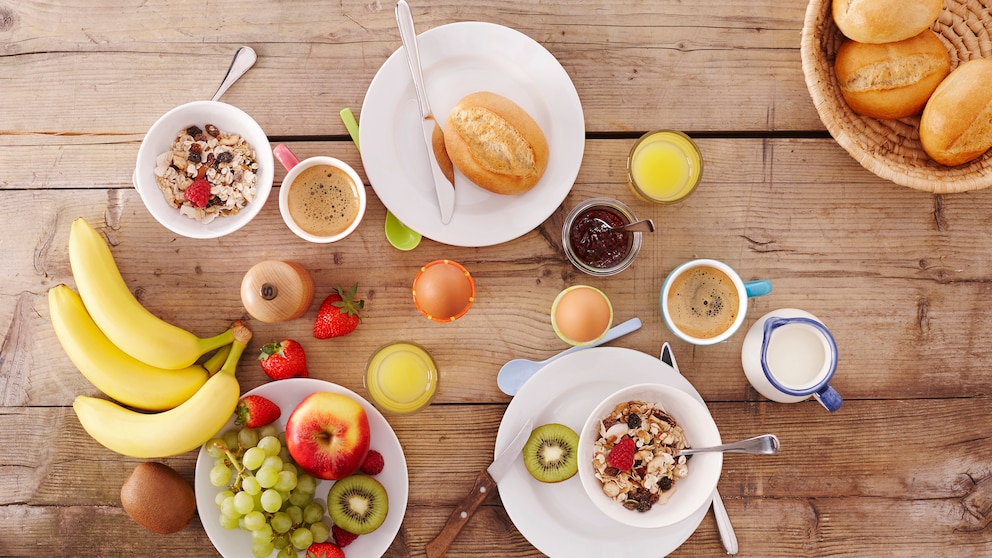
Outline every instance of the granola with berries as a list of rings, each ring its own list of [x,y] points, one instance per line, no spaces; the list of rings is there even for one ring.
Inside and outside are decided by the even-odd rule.
[[[612,412],[601,421],[600,436],[594,445],[593,464],[596,478],[602,482],[604,493],[628,509],[643,512],[648,511],[654,504],[665,504],[672,495],[675,482],[688,476],[687,456],[677,455],[680,450],[688,447],[683,429],[659,406],[642,401],[628,401],[617,405]]]
[[[219,216],[234,215],[252,201],[256,193],[258,165],[254,149],[241,135],[224,132],[211,124],[206,124],[203,130],[195,125],[179,131],[169,151],[162,153],[157,157],[155,172],[156,180],[167,202],[183,215],[204,223],[209,223]]]

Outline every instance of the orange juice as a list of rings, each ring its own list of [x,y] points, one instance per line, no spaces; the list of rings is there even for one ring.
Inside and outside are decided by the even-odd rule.
[[[382,411],[395,414],[403,414],[415,412],[430,403],[436,392],[438,381],[438,371],[432,358],[423,348],[412,343],[400,342],[384,346],[374,353],[366,366],[365,387],[373,403]]]
[[[678,131],[664,130],[646,134],[635,143],[628,159],[628,174],[629,182],[636,194],[647,201],[662,203],[675,203],[689,194],[697,185],[701,177],[703,162],[697,146],[689,137]]]

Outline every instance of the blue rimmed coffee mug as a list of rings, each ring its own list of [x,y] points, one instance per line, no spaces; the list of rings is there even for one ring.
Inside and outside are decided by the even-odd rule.
[[[661,290],[659,303],[664,321],[671,331],[682,340],[695,345],[711,345],[723,342],[732,336],[744,323],[749,304],[749,298],[766,295],[772,291],[772,283],[766,280],[744,281],[735,270],[723,262],[712,259],[697,259],[681,264],[666,277]]]
[[[829,384],[837,369],[838,351],[834,337],[820,320],[808,312],[792,308],[773,311],[758,319],[746,334],[742,348],[742,366],[751,385],[762,395],[771,400],[784,403],[795,403],[813,397],[831,412],[838,410],[843,403],[842,396]]]

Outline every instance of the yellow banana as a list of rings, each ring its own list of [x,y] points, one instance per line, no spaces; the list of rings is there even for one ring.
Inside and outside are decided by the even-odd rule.
[[[171,410],[150,414],[142,413],[127,409],[111,401],[85,396],[78,396],[72,406],[84,429],[97,441],[109,449],[126,456],[147,459],[168,457],[181,454],[199,447],[223,428],[234,412],[240,397],[240,387],[235,374],[238,362],[253,334],[241,321],[235,323],[231,350],[222,369],[209,378],[203,386],[185,402]]]
[[[49,308],[52,325],[63,348],[77,369],[98,389],[110,397],[128,406],[151,411],[169,410],[187,400],[205,383],[209,375],[217,371],[225,360],[231,347],[224,346],[202,365],[196,364],[181,369],[167,370],[151,366],[135,359],[118,348],[108,339],[91,319],[78,294],[63,283],[49,290]]]
[[[84,219],[78,218],[72,224],[69,242],[69,254],[71,267],[78,291],[90,316],[110,341],[126,353],[138,360],[159,368],[176,369],[192,365],[205,353],[231,343],[232,335],[230,330],[218,336],[202,339],[189,332],[159,318],[143,307],[130,291],[120,273],[109,247],[98,232]]]

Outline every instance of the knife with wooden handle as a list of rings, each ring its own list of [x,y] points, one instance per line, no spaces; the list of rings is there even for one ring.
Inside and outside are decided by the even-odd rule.
[[[457,505],[439,534],[426,545],[427,558],[438,558],[443,557],[461,530],[468,522],[476,510],[497,486],[497,482],[507,473],[518,458],[530,435],[533,424],[532,420],[528,420],[505,448],[494,460],[491,465],[479,473],[471,492]]]

